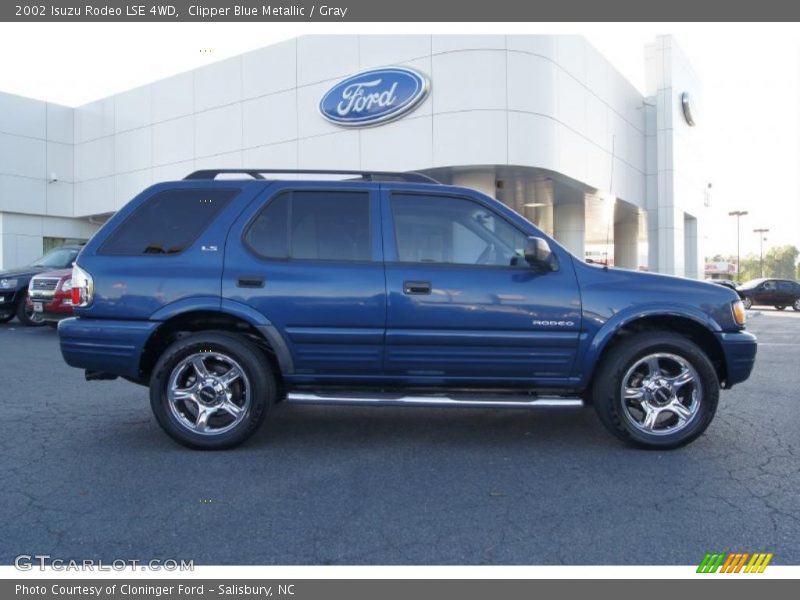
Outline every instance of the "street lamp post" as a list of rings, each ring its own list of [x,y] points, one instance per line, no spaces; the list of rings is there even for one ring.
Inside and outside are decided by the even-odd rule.
[[[737,210],[729,212],[729,216],[735,216],[737,219],[737,256],[736,271],[737,279],[740,278],[740,218],[748,214],[748,211]]]
[[[763,264],[763,243],[766,239],[764,234],[770,231],[768,228],[758,228],[753,230],[753,232],[759,234],[760,246],[760,252],[759,256],[760,264],[760,277],[762,278],[764,277]]]

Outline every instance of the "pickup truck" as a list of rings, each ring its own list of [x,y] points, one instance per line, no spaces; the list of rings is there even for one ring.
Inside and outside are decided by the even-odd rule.
[[[59,323],[60,348],[66,363],[85,370],[87,380],[122,378],[148,387],[152,410],[159,425],[180,444],[199,449],[231,448],[253,435],[275,403],[528,409],[576,409],[591,404],[610,433],[633,446],[662,449],[686,445],[706,431],[718,407],[720,391],[746,380],[754,366],[757,339],[745,329],[745,307],[736,292],[706,282],[586,264],[503,203],[470,189],[441,185],[423,175],[410,173],[251,170],[199,170],[183,180],[152,185],[115,214],[82,250],[71,275],[75,316]]]

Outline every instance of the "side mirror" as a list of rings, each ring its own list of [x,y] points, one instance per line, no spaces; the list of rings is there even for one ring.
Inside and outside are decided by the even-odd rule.
[[[524,254],[525,259],[529,265],[551,271],[556,270],[556,262],[555,257],[547,241],[543,238],[531,236],[527,238]]]

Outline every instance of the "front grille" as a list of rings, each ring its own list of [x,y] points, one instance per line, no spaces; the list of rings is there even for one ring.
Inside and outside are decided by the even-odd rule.
[[[58,278],[33,278],[31,286],[31,291],[53,292],[56,288],[60,279]]]

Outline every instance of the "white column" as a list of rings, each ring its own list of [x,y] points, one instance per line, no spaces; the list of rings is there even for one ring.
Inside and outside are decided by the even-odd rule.
[[[3,230],[3,214],[4,213],[0,212],[0,271],[6,270],[8,266],[4,263],[4,252],[5,238]]]
[[[580,201],[562,202],[556,201],[553,208],[553,220],[554,238],[579,259],[584,261],[585,255],[585,202],[582,197]]]
[[[493,170],[472,170],[468,171],[458,171],[453,173],[452,178],[452,185],[457,186],[471,188],[493,198],[497,198],[496,187],[496,177]]]
[[[685,213],[684,218],[684,273],[685,277],[696,279],[701,279],[704,274],[704,269],[701,269],[701,265],[699,247],[698,222],[696,218]]]
[[[638,214],[634,217],[630,217],[620,222],[614,223],[614,266],[629,269],[638,269],[638,249],[639,227]]]

